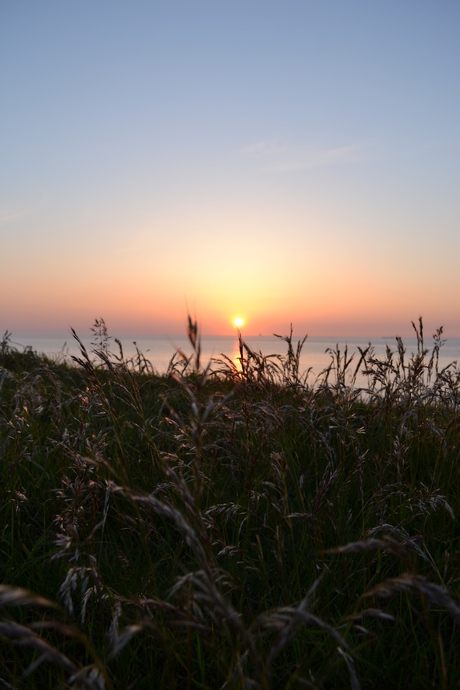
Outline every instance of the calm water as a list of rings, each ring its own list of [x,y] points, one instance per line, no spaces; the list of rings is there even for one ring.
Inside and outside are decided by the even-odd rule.
[[[358,352],[358,347],[365,348],[370,339],[378,357],[383,357],[387,343],[393,351],[397,348],[394,338],[363,338],[309,337],[303,347],[301,359],[301,372],[311,367],[312,371],[308,380],[312,383],[317,375],[329,364],[331,360],[328,348],[334,349],[337,343],[342,353],[347,343],[349,353]],[[126,357],[134,356],[136,352],[134,342],[159,373],[165,372],[174,353],[180,348],[187,356],[193,353],[187,337],[155,337],[124,337],[120,339]],[[58,336],[31,336],[12,337],[12,343],[19,347],[30,346],[35,350],[52,357],[64,354],[68,357],[79,354],[78,344],[72,337]],[[206,363],[211,358],[218,358],[224,353],[234,362],[239,355],[236,336],[208,336],[202,338],[202,362]],[[288,345],[280,339],[268,336],[246,337],[246,342],[253,350],[260,351],[265,355],[286,353]],[[441,350],[440,359],[440,368],[454,361],[460,361],[460,338],[448,340]],[[404,338],[404,342],[408,356],[417,349],[416,338]],[[81,338],[89,353],[94,348],[91,344],[94,340],[93,335]],[[118,353],[118,347],[112,338],[110,344],[111,350]],[[431,340],[425,340],[427,348],[432,345]],[[294,339],[295,347],[298,339]]]

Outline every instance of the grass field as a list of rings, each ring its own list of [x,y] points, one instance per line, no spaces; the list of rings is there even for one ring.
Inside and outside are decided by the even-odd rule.
[[[128,361],[101,319],[94,326],[94,352],[82,351],[74,364],[50,360],[28,349],[16,351],[7,332],[0,343],[0,577],[0,688],[115,688],[119,689],[170,688],[451,688],[460,685],[460,370],[455,363],[441,371],[438,366],[442,328],[426,348],[421,319],[414,327],[418,340],[418,351],[408,356],[401,339],[379,360],[370,346],[352,359],[347,352],[332,351],[330,365],[311,386],[299,368],[300,347],[287,335],[285,357],[252,352],[240,339],[240,361],[201,362],[197,324],[189,320],[188,333],[195,352],[190,360],[176,354],[166,375],[158,377],[141,354]],[[357,369],[367,376],[367,389],[355,387]]]

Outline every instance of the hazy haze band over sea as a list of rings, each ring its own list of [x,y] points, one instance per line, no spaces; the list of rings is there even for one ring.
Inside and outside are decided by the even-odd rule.
[[[303,347],[300,362],[300,374],[312,368],[308,381],[313,384],[315,377],[331,362],[331,355],[327,350],[338,346],[342,354],[347,344],[349,357],[354,351],[356,363],[359,356],[358,346],[363,350],[370,343],[374,346],[375,354],[380,358],[384,357],[387,344],[393,351],[397,349],[395,337],[376,338],[308,337]],[[136,343],[138,348],[152,364],[155,370],[161,374],[165,373],[169,363],[175,352],[180,348],[186,356],[192,355],[192,349],[186,336],[157,336],[147,337],[123,336],[120,340],[122,344],[125,358],[136,356]],[[19,348],[29,346],[34,350],[53,358],[64,354],[68,357],[79,354],[79,344],[69,335],[22,335],[15,337],[13,333],[10,343]],[[203,336],[201,342],[202,349],[201,360],[204,365],[212,358],[220,358],[223,353],[233,361],[239,356],[237,336],[234,336]],[[287,354],[287,344],[281,339],[271,336],[248,336],[243,338],[250,348],[265,355]],[[460,361],[460,338],[447,339],[440,352],[439,367],[441,369],[454,361]],[[403,338],[407,358],[417,351],[417,342],[415,338]],[[79,336],[90,354],[94,349],[94,336]],[[110,351],[119,354],[118,346],[113,337],[109,341]],[[432,338],[425,338],[425,345],[431,355],[433,344]],[[299,338],[294,337],[293,343],[296,348]]]

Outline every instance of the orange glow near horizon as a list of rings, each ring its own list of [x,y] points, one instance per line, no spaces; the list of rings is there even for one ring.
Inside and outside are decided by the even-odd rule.
[[[353,266],[356,259],[349,255],[348,245],[339,243],[337,253],[330,253],[321,240],[334,230],[319,217],[307,218],[318,229],[313,236],[308,235],[308,247],[301,240],[293,253],[288,245],[280,244],[277,218],[255,213],[231,215],[226,208],[214,210],[213,216],[192,215],[170,220],[159,218],[156,225],[159,234],[150,233],[143,227],[127,241],[120,235],[107,247],[96,232],[92,252],[88,253],[86,244],[76,245],[66,238],[59,249],[67,253],[64,261],[56,246],[36,261],[41,249],[34,236],[24,248],[20,269],[26,278],[18,280],[16,262],[6,263],[0,279],[2,310],[0,327],[13,331],[68,332],[71,325],[79,332],[87,331],[97,318],[104,317],[110,333],[117,336],[151,334],[165,335],[185,333],[189,308],[205,335],[234,335],[234,329],[244,327],[245,337],[256,335],[288,334],[292,322],[295,335],[374,336],[391,333],[411,334],[411,323],[422,313],[427,332],[443,324],[448,337],[458,337],[457,272],[445,270],[442,299],[415,264],[409,264],[402,258],[386,255],[384,248],[379,263],[356,263],[357,270],[345,270],[343,266]],[[222,234],[196,247],[190,242],[190,230],[171,261],[169,245],[158,240],[181,232],[185,224],[206,240],[215,226],[223,228]],[[238,271],[235,275],[235,257],[226,254],[228,236],[239,246],[245,246],[245,250],[238,258]],[[300,221],[291,214],[286,223],[298,233]],[[388,280],[389,264],[395,268],[398,279]]]
[[[447,338],[459,337],[456,303],[455,276],[446,276],[446,288],[442,303],[413,273],[400,271],[398,282],[384,281],[384,266],[380,275],[372,275],[365,270],[345,275],[332,260],[322,274],[290,268],[289,279],[280,269],[269,276],[264,267],[246,265],[236,284],[227,263],[220,263],[218,273],[210,258],[199,275],[187,274],[187,265],[176,262],[168,273],[160,266],[153,275],[147,261],[137,256],[133,266],[127,265],[122,272],[115,263],[97,267],[97,257],[78,257],[76,263],[50,262],[46,256],[40,264],[27,261],[28,279],[17,283],[13,292],[14,276],[8,274],[8,266],[0,279],[0,290],[4,296],[0,326],[11,331],[69,332],[70,325],[84,334],[98,317],[105,318],[110,333],[117,336],[151,334],[165,335],[186,333],[187,304],[205,335],[234,335],[234,329],[243,326],[246,337],[261,334],[268,336],[274,333],[288,334],[292,322],[295,335],[378,336],[396,333],[412,335],[411,320],[417,321],[419,314],[423,316],[427,334],[443,324]],[[244,313],[238,310],[244,303]]]

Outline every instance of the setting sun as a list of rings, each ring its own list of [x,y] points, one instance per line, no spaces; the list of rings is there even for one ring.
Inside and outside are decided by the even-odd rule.
[[[241,317],[237,317],[236,319],[235,317],[234,323],[235,327],[240,328],[242,327],[243,323],[244,323],[242,318]]]

